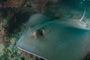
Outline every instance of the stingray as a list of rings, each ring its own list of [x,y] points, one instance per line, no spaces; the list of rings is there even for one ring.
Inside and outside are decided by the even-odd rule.
[[[41,14],[36,14],[32,16],[31,17],[28,22],[24,32],[23,33],[20,38],[18,42],[17,43],[17,47],[22,50],[29,53],[41,58],[45,59],[46,60],[83,60],[88,53],[90,49],[90,29],[86,27],[86,26],[85,22],[82,21],[84,17],[85,13],[85,10],[84,13],[81,19],[58,19],[53,21],[49,21],[51,20],[47,17]]]

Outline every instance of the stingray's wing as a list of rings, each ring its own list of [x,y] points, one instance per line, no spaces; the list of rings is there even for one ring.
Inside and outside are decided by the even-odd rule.
[[[78,27],[77,22],[72,21],[74,22],[72,24],[68,23],[71,21],[53,21],[46,23],[40,25],[42,26],[37,26],[37,27],[31,30],[27,30],[27,34],[22,35],[17,44],[18,47],[23,50],[29,53],[33,53],[32,54],[37,56],[40,57],[44,57],[50,60],[78,60],[83,59],[88,52],[89,52],[90,42],[89,38],[90,34],[89,35],[90,31],[90,30],[88,30],[80,26]],[[42,29],[40,30],[44,29],[46,31],[44,31],[46,35],[45,35],[41,37],[37,38],[34,37],[33,34],[35,31]],[[73,26],[76,24],[77,26]],[[48,34],[47,32],[48,30]]]

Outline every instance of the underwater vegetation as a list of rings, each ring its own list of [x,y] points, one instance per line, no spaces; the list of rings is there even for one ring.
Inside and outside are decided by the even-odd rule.
[[[68,5],[69,4],[63,1],[67,1],[68,0],[3,0],[1,1],[0,2],[0,60],[44,60],[42,59],[37,57],[32,55],[33,54],[28,54],[27,52],[20,50],[16,47],[16,44],[24,30],[26,26],[26,24],[30,17],[34,14],[39,13],[43,14],[47,16],[52,20],[58,19],[71,18],[80,18],[82,16],[83,10],[81,9],[81,10],[74,8],[76,9],[69,7],[65,6]],[[86,14],[85,18],[84,16],[84,20],[88,25],[89,28],[90,26],[90,15]],[[83,60],[90,60],[90,52],[87,57]],[[77,2],[82,0],[78,0],[75,2],[73,3],[75,4],[77,3],[80,4]],[[64,2],[66,5],[65,5],[61,2]],[[73,2],[70,0],[69,1],[71,1],[70,4]],[[89,11],[89,10],[90,9],[86,10]],[[82,6],[80,6],[81,7],[82,9]]]

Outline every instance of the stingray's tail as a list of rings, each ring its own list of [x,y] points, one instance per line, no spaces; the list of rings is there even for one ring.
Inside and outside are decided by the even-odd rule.
[[[85,7],[83,15],[79,21],[82,21],[84,18],[86,12],[86,8]]]
[[[86,11],[86,9],[85,7],[83,15],[79,21],[80,23],[81,21],[82,26],[86,28],[87,24],[84,22],[83,21]]]

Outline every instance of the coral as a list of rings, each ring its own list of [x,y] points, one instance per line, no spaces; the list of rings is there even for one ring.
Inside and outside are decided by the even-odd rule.
[[[55,3],[59,1],[60,0],[49,0]]]
[[[13,7],[11,8],[15,7],[19,7],[23,4],[24,0],[6,0],[8,1],[4,2],[4,6],[5,8],[8,7]]]
[[[71,17],[74,19],[80,19],[80,16],[82,15],[75,15],[75,14]]]
[[[35,56],[26,52],[19,50],[18,53],[19,54],[23,57],[27,59],[28,60],[43,60],[43,59]]]
[[[61,14],[56,14],[55,17],[55,19],[65,19],[67,17],[65,15]]]

